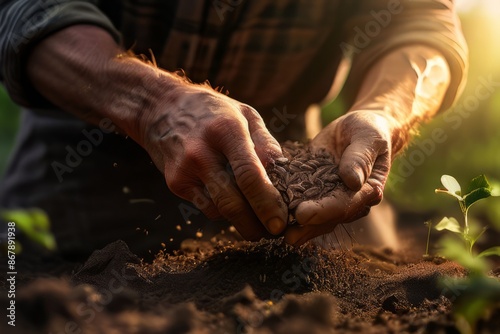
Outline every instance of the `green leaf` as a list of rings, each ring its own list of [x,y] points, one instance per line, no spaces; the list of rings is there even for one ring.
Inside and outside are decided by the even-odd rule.
[[[497,247],[492,247],[488,249],[485,250],[478,255],[478,257],[483,257],[492,256],[497,255],[495,256],[500,256],[500,246],[495,246]]]
[[[442,175],[441,180],[442,185],[449,191],[454,194],[461,196],[461,187],[457,180],[452,176],[448,175]]]
[[[475,236],[471,235],[472,225],[470,225],[471,229],[469,230],[469,234],[463,237],[465,238],[465,239],[470,241],[471,245],[472,248],[477,241],[485,232],[488,228],[489,227],[485,227]]]
[[[490,190],[491,190],[491,187],[485,175],[481,174],[473,179],[471,181],[468,185],[465,191],[465,195],[463,196],[467,196],[467,195],[475,190],[482,188],[486,188]]]
[[[50,250],[56,249],[56,241],[50,230],[50,222],[46,213],[39,209],[25,209],[23,210],[9,210],[1,211],[0,214],[5,221],[10,221],[15,222],[17,228],[25,234],[28,238]]]
[[[483,299],[476,298],[478,299],[472,299],[465,303],[461,303],[454,308],[454,313],[458,321],[462,316],[469,326],[463,328],[464,324],[461,324],[461,328],[464,329],[470,333],[474,333],[474,329],[478,320],[483,317],[490,306],[493,302]]]
[[[487,198],[491,196],[491,190],[488,188],[482,187],[484,188],[478,188],[468,193],[468,194],[464,196],[464,202],[467,210],[472,204],[482,199]]]
[[[449,217],[444,217],[441,221],[434,226],[435,229],[439,231],[446,230],[448,230],[452,232],[461,234],[462,232],[460,225],[456,219],[452,217],[448,218]]]
[[[471,277],[458,279],[446,278],[442,281],[442,285],[454,294],[457,299],[454,303],[454,312],[457,319],[463,319],[462,329],[467,323],[471,325],[465,327],[476,328],[476,321],[487,315],[498,301],[500,297],[500,280],[483,275],[477,275]],[[472,330],[467,333],[473,333]]]
[[[448,237],[443,239],[440,243],[442,247],[441,251],[442,255],[449,259],[457,262],[467,269],[471,271],[471,273],[478,274],[486,272],[488,269],[488,264],[483,258],[473,257],[464,246],[463,242]]]

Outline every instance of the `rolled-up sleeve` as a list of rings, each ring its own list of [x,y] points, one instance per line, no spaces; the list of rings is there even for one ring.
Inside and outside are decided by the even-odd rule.
[[[37,101],[36,93],[27,80],[25,66],[28,52],[38,41],[57,31],[76,24],[88,24],[102,27],[111,33],[116,40],[120,41],[120,35],[108,18],[99,10],[96,1],[38,0],[40,1],[24,0],[0,1],[0,79],[11,97],[15,102],[23,106],[36,107]]]
[[[383,55],[399,47],[414,44],[421,44],[430,46],[439,51],[447,60],[451,73],[451,82],[441,106],[441,110],[449,109],[460,94],[465,84],[468,65],[468,51],[466,43],[461,31],[461,26],[454,9],[453,1],[449,0],[360,0],[354,2],[352,16],[347,20],[343,31],[344,39],[340,46],[345,56],[349,57],[351,61],[351,68],[345,84],[343,94],[345,99],[352,102],[369,68]]]

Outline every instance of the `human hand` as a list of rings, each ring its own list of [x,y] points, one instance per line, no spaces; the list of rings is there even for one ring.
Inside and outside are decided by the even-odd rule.
[[[271,183],[265,171],[266,163],[283,156],[278,143],[267,130],[262,119],[255,109],[214,91],[208,87],[198,86],[183,83],[176,91],[169,91],[170,97],[166,102],[160,103],[141,121],[141,143],[149,153],[157,167],[164,173],[167,185],[174,194],[193,203],[210,219],[228,219],[245,239],[256,240],[271,234],[280,234],[286,226],[287,209],[278,192]]]
[[[382,200],[384,186],[390,169],[392,158],[391,146],[394,122],[381,112],[370,110],[357,110],[350,112],[334,121],[326,127],[312,140],[311,145],[313,149],[325,149],[333,155],[334,159],[339,165],[339,176],[347,187],[338,187],[331,196],[315,201],[307,201],[299,204],[294,215],[299,224],[288,227],[285,233],[285,240],[291,245],[300,245],[313,238],[331,232],[338,224],[349,223],[368,214],[371,206],[378,204]]]

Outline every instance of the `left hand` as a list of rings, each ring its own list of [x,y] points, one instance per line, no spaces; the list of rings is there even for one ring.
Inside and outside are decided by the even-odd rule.
[[[358,219],[368,214],[372,205],[378,204],[382,199],[384,186],[388,176],[392,160],[392,140],[395,122],[381,111],[369,110],[354,110],[335,120],[322,130],[311,142],[312,148],[323,148],[330,152],[339,164],[339,175],[346,186],[348,190],[339,188],[330,196],[317,201],[309,201],[301,203],[297,208],[295,215],[299,225],[288,227],[285,233],[285,240],[291,245],[300,245],[313,238],[331,232],[339,224],[348,223]]]

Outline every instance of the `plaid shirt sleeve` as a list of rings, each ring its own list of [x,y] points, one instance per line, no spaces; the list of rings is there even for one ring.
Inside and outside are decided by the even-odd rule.
[[[89,24],[99,26],[111,33],[118,42],[121,37],[107,17],[99,10],[94,1],[43,0],[36,1],[24,0],[0,0],[0,80],[5,86],[12,99],[19,104],[25,106],[36,107],[46,103],[30,85],[25,72],[25,64],[28,50],[36,43],[50,34],[71,25],[80,24]]]
[[[461,31],[460,24],[451,0],[361,0],[355,2],[352,16],[346,23],[344,27],[344,40],[341,44],[342,51],[351,61],[351,70],[344,87],[342,95],[348,103],[352,103],[366,73],[370,67],[384,54],[399,47],[414,44],[421,44],[430,46],[441,52],[449,64],[451,75],[451,82],[440,109],[445,111],[453,104],[463,89],[467,73],[468,55],[468,49]]]

